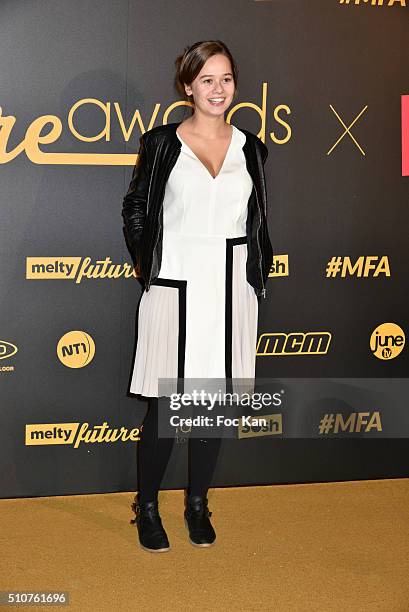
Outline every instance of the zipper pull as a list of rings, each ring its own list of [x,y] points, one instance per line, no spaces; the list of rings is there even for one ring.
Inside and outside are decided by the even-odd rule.
[[[262,295],[264,299],[266,296],[266,290],[264,287],[262,290]]]

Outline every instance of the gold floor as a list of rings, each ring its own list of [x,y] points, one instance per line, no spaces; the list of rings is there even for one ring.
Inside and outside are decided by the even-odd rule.
[[[69,592],[70,604],[67,610],[234,611],[269,610],[282,612],[331,611],[409,612],[409,478],[373,481],[212,489],[209,494],[209,505],[217,535],[216,545],[207,549],[194,548],[188,541],[183,519],[183,491],[164,491],[160,493],[161,515],[172,546],[170,552],[159,554],[147,553],[138,546],[136,527],[130,524],[133,493],[0,500],[1,540],[2,564],[0,590],[61,590]]]

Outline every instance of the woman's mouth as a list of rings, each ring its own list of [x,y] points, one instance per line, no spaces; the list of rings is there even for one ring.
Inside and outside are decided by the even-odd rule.
[[[221,106],[224,104],[225,98],[215,98],[217,97],[209,99],[208,98],[209,103],[213,105],[214,106]]]

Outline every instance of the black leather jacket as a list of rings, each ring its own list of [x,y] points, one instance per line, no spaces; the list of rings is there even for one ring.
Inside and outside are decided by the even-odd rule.
[[[122,216],[124,223],[124,231],[129,250],[144,283],[144,287],[147,292],[152,282],[158,277],[161,265],[163,229],[163,201],[166,183],[172,169],[180,153],[181,143],[175,132],[181,122],[177,122],[155,127],[145,132],[140,138],[139,154],[128,190],[123,200]],[[246,141],[243,147],[247,169],[253,181],[253,187],[248,203],[248,212],[246,225],[247,247],[246,278],[255,290],[256,295],[265,297],[265,286],[273,259],[273,252],[267,225],[267,199],[264,166],[268,153],[266,145],[255,135],[244,129],[240,129],[246,136]]]

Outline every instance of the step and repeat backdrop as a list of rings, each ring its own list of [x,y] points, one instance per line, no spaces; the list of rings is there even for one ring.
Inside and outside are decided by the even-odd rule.
[[[137,156],[140,134],[155,126],[181,120],[190,114],[173,88],[175,57],[187,46],[198,40],[222,39],[231,50],[239,66],[238,95],[225,117],[229,122],[258,134],[270,151],[266,165],[269,228],[275,257],[268,280],[266,299],[260,298],[256,366],[261,387],[273,380],[278,400],[263,412],[264,426],[240,421],[233,436],[224,440],[214,486],[325,481],[408,476],[408,355],[409,97],[409,8],[404,0],[209,0],[205,3],[185,0],[47,1],[2,2],[0,9],[0,170],[1,174],[0,275],[1,302],[0,361],[1,422],[0,435],[0,497],[15,497],[137,490],[137,442],[148,403],[129,392],[141,291],[124,238],[121,210]],[[185,487],[188,434],[180,427],[162,487]]]

